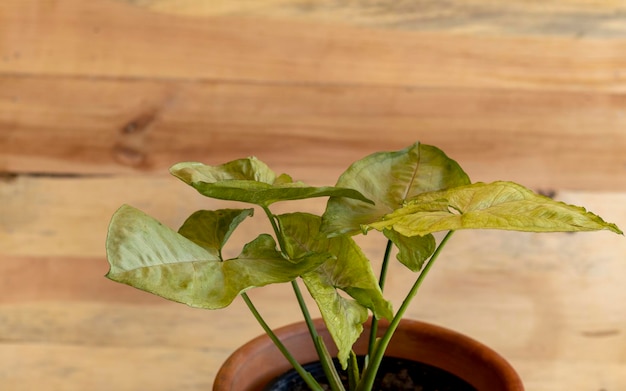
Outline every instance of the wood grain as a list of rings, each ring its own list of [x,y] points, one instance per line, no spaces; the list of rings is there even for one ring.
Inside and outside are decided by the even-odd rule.
[[[0,205],[0,247],[4,256],[63,256],[72,258],[85,257],[99,257],[104,255],[104,243],[110,216],[124,203],[132,205],[151,215],[176,230],[190,214],[199,209],[216,209],[225,205],[201,196],[190,187],[172,177],[157,176],[153,177],[128,177],[107,178],[18,178],[8,182],[0,182],[0,195],[4,201]],[[285,213],[300,210],[320,214],[324,212],[324,200],[318,199],[305,202],[277,204],[274,213]],[[620,219],[619,206],[622,200],[618,197],[606,205],[579,202],[609,220],[618,219],[615,223],[623,227],[626,223]],[[261,226],[256,223],[244,224],[240,231],[242,235],[236,243],[242,244],[251,241],[262,231],[269,232],[271,228],[261,216]],[[229,207],[242,207],[240,203],[225,203]],[[570,193],[562,192],[555,195],[563,198]],[[568,203],[577,203],[575,198]],[[240,254],[236,252],[232,256]]]
[[[174,229],[194,210],[219,206],[167,174],[168,166],[184,159],[214,164],[254,154],[277,170],[314,185],[331,185],[349,163],[374,151],[400,149],[418,140],[441,147],[477,181],[512,179],[566,202],[581,205],[626,228],[626,2],[615,0],[507,0],[394,1],[216,0],[5,0],[0,7],[0,389],[9,391],[156,390],[208,390],[220,363],[237,346],[261,332],[240,300],[219,313],[190,309],[107,280],[104,243],[111,214],[124,202],[140,208]],[[513,363],[530,391],[613,391],[626,389],[625,238],[608,233],[540,235],[487,231],[457,233],[410,309],[410,316],[459,330],[492,346]],[[288,287],[272,286],[249,292],[271,325],[278,326],[301,319]],[[236,256],[241,246],[269,228],[265,222],[250,219],[240,226],[225,253]],[[414,277],[394,262],[386,291],[396,308]],[[359,240],[376,267],[383,253],[384,239],[371,234]],[[306,211],[322,213],[323,199],[297,204]],[[296,204],[277,204],[276,213],[291,211]]]
[[[151,13],[121,2],[66,0],[25,0],[9,2],[0,16],[1,58],[0,73],[28,75],[38,74],[90,77],[246,81],[250,82],[431,87],[464,87],[568,90],[625,91],[626,39],[618,37],[609,39],[543,36],[455,35],[448,32],[429,32],[374,29],[335,24],[269,18],[228,16],[206,19],[181,17],[169,14]]]
[[[317,184],[331,185],[350,163],[377,150],[398,150],[418,141],[439,146],[460,163],[475,180],[488,181],[507,178],[537,189],[625,190],[626,180],[615,180],[626,176],[626,118],[623,114],[626,98],[623,94],[579,92],[540,92],[454,88],[446,89],[415,89],[380,87],[261,85],[209,82],[121,81],[42,77],[6,77],[0,81],[0,157],[0,170],[10,173],[107,174],[148,172],[166,174],[169,166],[180,161],[193,160],[215,164],[255,154],[279,172],[287,172],[299,179]]]
[[[578,389],[581,384],[594,388],[619,389],[623,384],[625,325],[623,278],[626,272],[621,256],[626,250],[623,238],[605,233],[551,235],[469,231],[457,233],[407,315],[457,329],[487,343],[500,352],[518,368],[529,388],[540,390]],[[7,288],[0,303],[2,344],[0,362],[5,370],[0,378],[14,390],[28,390],[46,380],[54,390],[78,390],[87,385],[94,390],[119,389],[132,390],[149,384],[153,389],[164,390],[181,387],[200,389],[210,384],[220,362],[239,344],[260,332],[240,300],[221,312],[202,311],[171,303],[104,279],[106,261],[100,257],[90,259],[15,257],[5,257],[0,266],[0,285]],[[271,324],[277,326],[292,322],[298,311],[287,286],[273,286],[250,291],[251,297]],[[569,202],[585,202],[600,213],[613,210],[622,225],[625,220],[623,195],[572,193],[562,195]],[[397,305],[415,277],[393,262],[386,294]],[[367,246],[369,254],[383,252]],[[28,376],[34,370],[38,376]]]
[[[270,17],[278,19],[299,19],[318,22],[348,24],[371,27],[430,31],[467,32],[486,34],[553,35],[580,37],[584,36],[621,37],[626,35],[624,13],[626,6],[621,0],[588,1],[582,0],[532,2],[525,0],[512,0],[505,2],[496,2],[488,0],[457,0],[442,2],[427,0],[398,1],[388,2],[319,0],[315,1],[289,0],[252,0],[233,2],[226,0],[216,0],[209,3],[202,0],[117,0],[158,12],[192,17],[205,16],[212,17],[230,15],[253,17]]]

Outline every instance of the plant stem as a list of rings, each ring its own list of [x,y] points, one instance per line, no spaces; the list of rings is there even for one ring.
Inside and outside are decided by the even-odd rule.
[[[381,289],[381,291],[384,290],[389,261],[390,254],[392,249],[393,243],[391,240],[388,240],[386,247],[382,265],[381,268],[381,272],[379,278],[379,285]]]
[[[341,391],[345,390],[341,382],[335,366],[322,339],[319,335],[316,329],[303,297],[300,288],[295,280],[291,282],[293,289],[312,339],[323,369],[332,390]]]
[[[333,391],[346,391],[340,380],[337,370],[322,339],[318,334],[307,306],[300,289],[296,280],[292,280],[291,284],[313,342],[321,364],[330,386]],[[261,206],[269,219],[280,247],[281,252],[287,257],[286,246],[283,236],[276,222],[276,219],[267,206]]]
[[[374,353],[370,360],[368,367],[366,369],[362,380],[357,388],[358,391],[362,391],[371,390],[377,373],[387,348],[395,331],[409,306],[410,302],[415,296],[423,281],[439,255],[441,250],[454,232],[452,230],[447,233],[438,246],[428,262],[424,267],[390,324],[385,333],[377,345]]]
[[[382,263],[381,270],[379,278],[379,285],[382,291],[385,285],[390,255],[392,247],[392,241],[388,239]],[[368,357],[370,357],[373,353],[375,345],[377,332],[378,328],[378,320],[374,315],[372,318],[369,338],[368,351]],[[367,366],[367,359],[365,365]]]
[[[241,295],[246,304],[258,322],[280,351],[299,374],[310,388],[315,391],[323,391],[323,389],[320,385],[298,362],[291,354],[269,326],[264,320],[246,293],[244,291]]]
[[[286,250],[286,246],[284,240],[284,239],[276,221],[275,217],[272,213],[267,206],[262,206],[263,209],[271,224],[277,240],[279,245],[280,250],[283,254],[283,255],[287,256]]]

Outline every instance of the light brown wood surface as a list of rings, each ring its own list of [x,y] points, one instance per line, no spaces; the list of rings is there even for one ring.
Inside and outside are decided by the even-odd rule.
[[[398,150],[418,140],[439,146],[462,164],[474,181],[515,180],[567,202],[583,206],[626,228],[626,4],[621,1],[552,0],[548,1],[338,1],[264,0],[239,2],[191,0],[5,0],[0,6],[0,390],[208,390],[220,364],[234,348],[262,331],[239,300],[221,313],[196,310],[164,301],[105,279],[104,243],[109,216],[124,202],[140,208],[175,228],[193,211],[217,206],[167,174],[169,165],[185,159],[215,164],[255,154],[276,170],[315,185],[332,185],[348,163],[377,150]],[[614,391],[626,388],[626,238],[608,233],[537,235],[490,231],[456,233],[408,315],[452,328],[477,338],[503,354],[518,369],[529,391]],[[276,285],[249,292],[271,325],[278,326],[300,319],[288,288]],[[413,277],[394,264],[387,291],[397,307]],[[253,222],[243,226],[233,241],[243,244],[267,226]],[[374,261],[382,256],[383,241],[370,234],[363,246]],[[302,203],[305,210],[321,212],[322,200]]]

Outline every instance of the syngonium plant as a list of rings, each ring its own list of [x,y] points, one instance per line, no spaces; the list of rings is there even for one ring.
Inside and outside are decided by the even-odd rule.
[[[452,233],[462,229],[496,229],[535,232],[562,232],[606,230],[622,234],[619,228],[582,208],[553,200],[512,182],[473,183],[459,165],[437,147],[416,143],[400,151],[374,153],[352,164],[332,187],[313,187],[294,181],[286,174],[276,175],[266,164],[252,157],[212,166],[194,162],[178,163],[170,168],[171,173],[206,197],[249,204],[262,209],[274,232],[261,234],[244,246],[238,256],[225,260],[222,250],[232,234],[244,220],[253,216],[254,208],[195,211],[176,232],[132,206],[124,205],[111,218],[106,245],[109,266],[108,278],[193,307],[216,309],[224,308],[241,296],[257,320],[313,391],[323,389],[295,360],[275,336],[246,293],[249,289],[277,283],[290,283],[302,311],[332,390],[345,390],[326,347],[314,328],[298,282],[302,281],[315,302],[338,349],[337,360],[350,375],[349,390],[370,391],[387,346],[409,304]],[[397,249],[396,259],[416,274],[415,282],[399,308],[395,311],[382,294],[392,247]],[[380,231],[388,240],[380,274],[376,276],[367,257],[352,237],[373,230]],[[317,197],[329,197],[323,216],[300,212],[276,215],[269,209],[277,202],[302,200]],[[352,348],[371,313],[372,329],[366,365],[360,368]],[[377,321],[383,317],[391,323],[380,341],[375,340]],[[433,233],[444,232],[438,243]]]

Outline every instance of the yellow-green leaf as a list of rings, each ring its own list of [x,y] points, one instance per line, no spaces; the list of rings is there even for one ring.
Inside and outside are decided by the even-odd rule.
[[[402,205],[404,201],[421,193],[433,191],[469,184],[469,178],[457,163],[448,157],[437,147],[417,143],[400,151],[374,153],[352,164],[340,177],[336,185],[338,187],[354,189],[375,203],[367,204],[354,199],[331,197],[323,217],[322,231],[332,235],[359,233],[361,226],[377,221]]]
[[[351,237],[343,236],[328,238],[320,234],[319,230],[321,221],[319,216],[303,213],[293,213],[277,216],[286,244],[286,251],[290,257],[301,257],[307,254],[319,253],[333,255],[324,264],[308,273],[302,275],[303,281],[317,304],[339,351],[338,357],[342,365],[346,364],[352,346],[362,331],[362,325],[368,317],[367,307],[378,317],[390,319],[394,316],[391,305],[383,296],[369,261]],[[338,290],[346,292],[353,300],[342,296]]]
[[[199,193],[212,198],[244,202],[262,206],[268,206],[275,202],[327,196],[333,196],[354,198],[366,203],[372,203],[356,190],[336,187],[311,187],[301,182],[294,182],[291,177],[285,174],[278,176],[264,163],[253,157],[240,159],[216,166],[205,165],[197,162],[184,162],[176,164],[169,169],[171,173],[196,189]]]
[[[314,269],[330,257],[324,254],[314,254],[306,257],[295,264],[287,261],[277,249],[275,241],[271,236],[263,234],[245,246],[240,255],[233,259],[222,261],[219,252],[219,245],[210,247],[211,239],[195,238],[203,244],[199,245],[135,208],[125,205],[114,214],[109,227],[106,246],[110,269],[106,276],[110,279],[194,307],[210,309],[222,308],[229,305],[237,295],[251,288],[276,283],[287,282]],[[227,224],[219,227],[228,230],[231,225]],[[234,213],[233,218],[240,218],[240,214]]]
[[[433,253],[436,247],[436,242],[432,234],[421,236],[417,235],[413,236],[405,236],[398,233],[392,229],[384,229],[383,232],[386,237],[391,240],[398,249],[397,260],[414,272],[420,271],[426,259],[428,259]]]
[[[216,211],[206,210],[200,210],[190,215],[180,228],[178,232],[183,236],[209,251],[219,250],[221,260],[221,250],[235,229],[244,219],[253,215],[254,209],[221,209]]]
[[[607,223],[603,219],[579,206],[569,205],[535,193],[516,183],[500,181],[492,183],[477,183],[445,190],[421,194],[410,200],[404,205],[377,222],[363,225],[366,230],[371,228],[379,230],[392,229],[405,236],[424,235],[439,231],[466,229],[494,229],[539,232],[567,232],[601,230],[606,229],[616,233],[623,233],[615,224]]]

